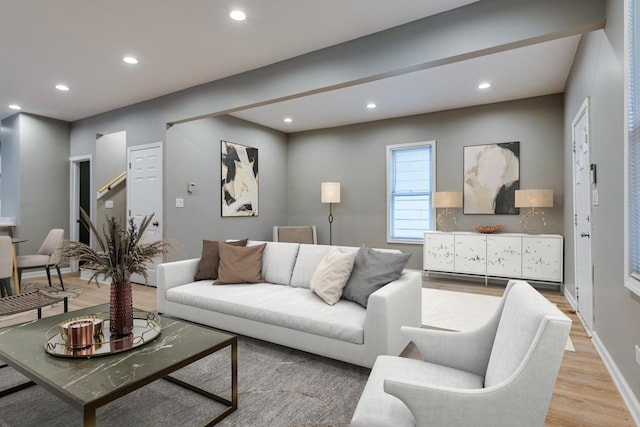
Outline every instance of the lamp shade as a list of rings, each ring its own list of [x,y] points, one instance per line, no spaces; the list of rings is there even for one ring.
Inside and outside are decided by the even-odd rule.
[[[553,207],[553,190],[549,189],[531,189],[527,190],[515,190],[515,207]]]
[[[462,201],[462,192],[434,192],[432,195],[432,204],[434,208],[458,208],[463,206]]]
[[[340,203],[340,182],[322,182],[321,185],[321,203]]]

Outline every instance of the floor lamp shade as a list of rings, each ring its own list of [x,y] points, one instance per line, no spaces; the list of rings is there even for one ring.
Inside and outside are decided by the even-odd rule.
[[[322,182],[321,185],[321,203],[340,203],[340,182]]]

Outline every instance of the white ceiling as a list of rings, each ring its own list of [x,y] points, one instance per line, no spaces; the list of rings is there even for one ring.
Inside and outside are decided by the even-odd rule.
[[[253,69],[472,3],[477,0],[333,0],[311,1],[289,0],[112,0],[106,1],[68,0],[0,0],[0,119],[15,114],[7,105],[14,103],[21,105],[22,111],[68,121],[73,121]],[[560,92],[564,87],[579,39],[575,36],[351,87],[234,113],[238,117],[288,132],[320,128]],[[245,22],[230,21],[227,14],[237,6],[249,15]],[[482,93],[475,88],[480,80],[490,80],[494,85]],[[124,55],[135,55],[141,62],[133,66],[121,62]],[[61,92],[54,88],[57,83],[67,84],[71,91]],[[379,105],[374,111],[363,106],[371,100]],[[293,117],[293,124],[284,124],[284,116]]]

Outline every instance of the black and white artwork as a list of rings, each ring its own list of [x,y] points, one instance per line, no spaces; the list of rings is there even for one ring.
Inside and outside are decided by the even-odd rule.
[[[222,217],[253,216],[258,216],[258,149],[222,140],[221,145],[221,195]]]
[[[519,142],[508,142],[503,143],[469,146],[464,147],[464,181],[463,210],[464,214],[519,214],[519,209],[515,207],[515,190],[519,189],[520,167],[520,159]]]

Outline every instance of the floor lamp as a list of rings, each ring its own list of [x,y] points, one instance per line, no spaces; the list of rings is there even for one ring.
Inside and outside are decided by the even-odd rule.
[[[329,214],[328,218],[330,231],[330,240],[329,244],[332,245],[332,222],[333,224],[332,205],[334,203],[340,203],[340,182],[322,182],[321,185],[321,203],[329,203]]]

